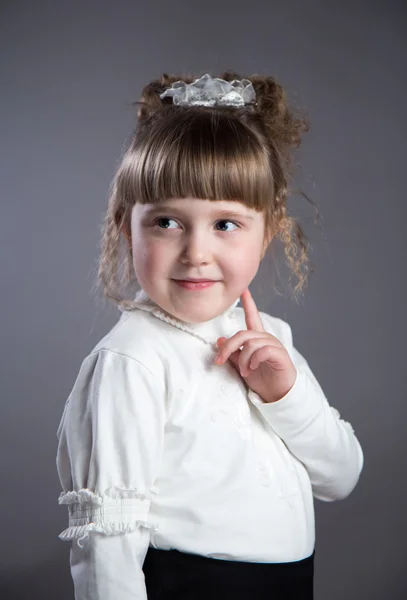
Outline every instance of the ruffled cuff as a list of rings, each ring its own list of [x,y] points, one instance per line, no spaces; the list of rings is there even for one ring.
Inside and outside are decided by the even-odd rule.
[[[154,530],[158,529],[158,524],[148,521],[148,513],[150,505],[150,499],[144,494],[135,489],[125,488],[111,488],[102,495],[98,495],[86,488],[75,491],[61,492],[58,503],[68,505],[69,519],[69,527],[58,536],[63,541],[77,540],[79,546],[83,547],[80,542],[88,538],[91,532],[100,533],[106,535],[114,535],[128,533],[142,527]]]

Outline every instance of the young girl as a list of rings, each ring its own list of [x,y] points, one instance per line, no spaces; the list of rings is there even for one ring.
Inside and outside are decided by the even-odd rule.
[[[351,426],[331,407],[304,357],[294,348],[290,326],[283,320],[258,311],[248,288],[273,237],[283,241],[288,261],[299,280],[295,293],[304,286],[307,261],[305,235],[286,209],[291,152],[308,126],[286,106],[284,91],[272,77],[253,76],[245,80],[228,71],[218,79],[206,75],[197,79],[165,76],[145,86],[138,114],[139,126],[115,176],[106,215],[99,272],[107,294],[123,312],[118,322],[85,358],[65,406],[58,432],[57,468],[63,490],[58,503],[67,505],[70,525],[59,537],[72,542],[70,558],[76,600],[191,600],[272,598],[276,600],[308,600],[312,598],[315,535],[313,497],[327,502],[344,498],[356,487],[364,456]],[[126,283],[136,279],[141,289],[132,300],[126,299],[119,273],[127,264]],[[126,249],[126,264],[120,256],[123,242]]]

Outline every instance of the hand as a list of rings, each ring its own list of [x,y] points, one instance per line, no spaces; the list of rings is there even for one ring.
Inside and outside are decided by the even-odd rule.
[[[217,339],[217,344],[220,349],[215,360],[215,364],[224,364],[228,359],[239,373],[248,386],[261,397],[264,402],[268,403],[277,401],[284,397],[294,384],[297,376],[297,371],[286,349],[278,339],[265,331],[256,305],[248,288],[241,294],[241,300],[245,315],[247,330],[241,330],[229,338],[222,337]]]

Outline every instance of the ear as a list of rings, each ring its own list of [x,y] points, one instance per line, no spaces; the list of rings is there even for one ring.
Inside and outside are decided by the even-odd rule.
[[[130,220],[128,219],[123,221],[121,228],[121,232],[124,236],[125,238],[130,239],[131,237],[131,227]]]
[[[131,249],[132,245],[131,238],[131,231],[130,224],[126,223],[123,223],[121,230],[122,233],[125,237]]]
[[[127,238],[129,238],[131,237],[129,227],[127,223],[123,223],[121,230],[122,234]]]
[[[261,260],[263,259],[267,250],[267,249],[271,242],[274,236],[274,232],[272,230],[270,226],[265,232],[264,236],[263,245],[261,256]]]

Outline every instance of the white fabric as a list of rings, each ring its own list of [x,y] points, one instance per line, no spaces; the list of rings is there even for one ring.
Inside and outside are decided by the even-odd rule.
[[[313,496],[327,502],[347,497],[356,485],[363,465],[363,452],[353,430],[330,405],[304,357],[293,346],[290,326],[284,321],[261,312],[264,328],[282,341],[297,368],[297,381],[284,398],[269,405],[247,387],[231,365],[213,365],[218,336],[229,337],[246,326],[243,309],[235,304],[223,314],[207,323],[189,325],[167,316],[140,291],[137,310],[123,311],[119,321],[85,358],[65,406],[58,432],[57,468],[63,490],[59,502],[69,508],[69,526],[59,537],[72,541],[71,564],[76,600],[134,600],[147,598],[142,567],[149,546],[178,550],[220,559],[263,562],[285,562],[303,559],[313,552],[315,540]]]

